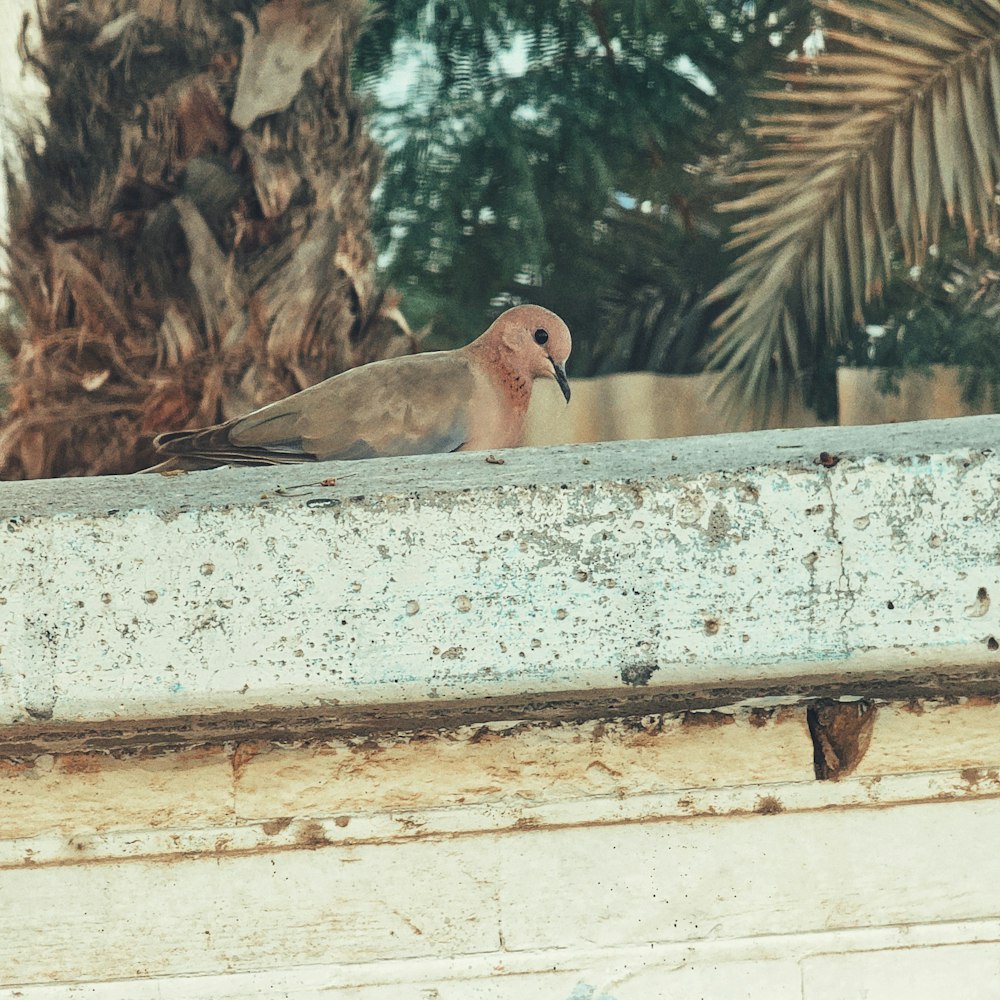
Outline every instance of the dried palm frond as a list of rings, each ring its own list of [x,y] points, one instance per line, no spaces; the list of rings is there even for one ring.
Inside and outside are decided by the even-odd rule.
[[[767,142],[766,153],[733,180],[758,186],[748,195],[717,207],[745,215],[730,246],[747,248],[709,300],[730,300],[717,322],[722,329],[714,351],[741,408],[762,410],[781,383],[800,372],[800,351],[816,346],[822,334],[838,339],[879,289],[889,270],[895,246],[901,246],[906,262],[919,264],[938,239],[943,217],[961,217],[971,246],[978,234],[996,232],[995,184],[1000,177],[1000,4],[995,0],[971,0],[970,6],[954,7],[927,0],[815,0],[817,7],[850,21],[865,34],[826,29],[826,38],[850,50],[802,60],[795,71],[774,74],[786,86],[761,96],[784,103],[788,109],[761,118],[755,132]]]
[[[129,0],[45,0],[39,4],[40,47],[26,56],[48,83],[47,120],[23,139],[21,169],[11,173],[11,227],[6,282],[17,305],[17,320],[0,317],[0,343],[11,354],[9,404],[0,421],[0,478],[129,472],[152,462],[152,434],[234,416],[355,365],[416,347],[396,307],[376,290],[369,204],[381,160],[351,85],[350,58],[367,10],[364,0],[230,0],[162,0],[137,6]]]

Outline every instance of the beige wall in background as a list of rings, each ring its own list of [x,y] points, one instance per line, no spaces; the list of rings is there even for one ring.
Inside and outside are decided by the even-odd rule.
[[[626,373],[587,379],[572,379],[572,398],[568,407],[554,384],[537,383],[529,413],[525,444],[536,446],[609,440],[668,438],[743,431],[757,429],[748,418],[737,422],[724,413],[721,399],[712,397],[719,377],[713,373],[685,376],[673,376],[650,373]],[[837,383],[841,425],[877,424],[975,415],[995,412],[988,400],[972,407],[964,402],[958,369],[933,365],[929,374],[910,373],[900,379],[898,395],[884,394],[879,391],[880,370],[840,368]],[[799,401],[794,401],[784,414],[773,413],[768,428],[833,425],[836,421],[822,421]]]
[[[957,369],[935,364],[928,375],[912,373],[899,380],[899,394],[882,394],[879,390],[881,374],[880,370],[841,368],[837,374],[837,383],[841,425],[856,425],[956,417],[992,413],[994,409],[988,397],[973,407],[963,401],[961,380]]]
[[[536,383],[528,419],[526,445],[543,445],[610,440],[669,438],[741,431],[756,429],[749,419],[735,420],[724,414],[722,400],[711,396],[719,380],[716,373],[676,376],[644,372],[609,375],[590,379],[572,379],[572,400],[567,406],[555,385]],[[774,413],[768,427],[799,427],[824,425],[813,412],[798,402],[793,402],[785,414]]]

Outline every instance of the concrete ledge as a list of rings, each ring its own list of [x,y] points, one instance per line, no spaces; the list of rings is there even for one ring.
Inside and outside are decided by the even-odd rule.
[[[149,728],[196,715],[229,721],[372,717],[392,706],[460,715],[465,705],[484,717],[510,717],[527,706],[586,704],[593,718],[606,706],[695,698],[699,704],[818,690],[889,686],[901,697],[913,686],[1000,691],[1000,455],[1000,416],[890,426],[818,429],[504,452],[498,465],[477,454],[193,474],[0,484],[0,740],[56,735],[73,727]]]

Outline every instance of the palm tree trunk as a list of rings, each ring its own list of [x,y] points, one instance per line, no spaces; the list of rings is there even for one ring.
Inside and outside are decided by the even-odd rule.
[[[47,121],[39,142],[26,138],[22,145],[23,177],[11,179],[10,283],[20,316],[3,330],[2,346],[12,355],[11,405],[0,429],[0,476],[7,479],[129,472],[150,463],[153,433],[226,419],[358,364],[413,350],[413,341],[399,312],[375,288],[369,205],[380,162],[350,84],[350,56],[364,17],[365,0],[145,0],[47,0],[40,14],[42,46],[26,57],[48,83]]]

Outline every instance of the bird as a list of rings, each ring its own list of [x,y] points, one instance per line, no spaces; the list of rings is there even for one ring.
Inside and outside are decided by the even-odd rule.
[[[568,403],[572,394],[565,368],[573,345],[567,324],[552,311],[536,305],[518,305],[502,313],[481,336],[462,348],[386,359],[352,369],[234,419],[208,427],[158,434],[152,445],[166,460],[144,471],[165,473],[198,470],[227,465],[270,465],[467,451],[490,451],[519,445],[534,382],[540,378],[555,380]]]

